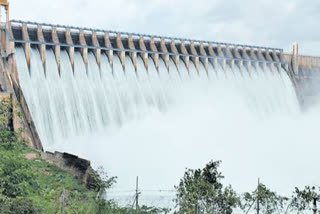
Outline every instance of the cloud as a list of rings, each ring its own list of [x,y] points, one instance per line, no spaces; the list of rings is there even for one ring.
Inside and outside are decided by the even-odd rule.
[[[132,1],[126,0],[108,1],[102,0],[57,0],[53,1],[37,0],[24,1],[20,0],[11,0],[12,18],[45,22],[95,27],[117,30],[183,37],[187,37],[200,39],[271,46],[283,48],[287,51],[291,51],[291,44],[296,41],[300,44],[300,49],[303,54],[320,55],[320,44],[319,40],[320,30],[318,26],[320,2],[312,0],[287,0],[279,1],[275,0],[265,1],[244,0],[240,1],[236,0],[200,0],[196,1],[188,0],[138,0]]]

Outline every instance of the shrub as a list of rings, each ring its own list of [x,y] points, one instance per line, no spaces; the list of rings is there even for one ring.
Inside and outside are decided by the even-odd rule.
[[[18,160],[14,159],[7,159],[9,160],[4,160],[4,164],[2,170],[0,174],[0,178],[1,184],[0,182],[0,187],[2,187],[2,194],[8,197],[15,198],[21,196],[25,196],[27,192],[31,190],[31,187],[35,187],[37,186],[35,181],[34,181],[32,172],[28,166],[24,163]]]
[[[29,200],[24,198],[16,199],[15,199],[4,198],[0,199],[0,214],[34,214],[38,213],[32,202],[32,201]]]
[[[196,210],[201,210],[206,213],[223,213],[228,214],[232,213],[234,208],[238,207],[240,204],[240,200],[234,190],[229,186],[224,188],[221,181],[224,177],[218,169],[220,165],[220,161],[211,161],[202,169],[195,169],[197,170],[189,169],[186,170],[184,176],[180,181],[179,186],[176,187],[177,193],[176,203],[179,209],[178,213],[188,214],[191,213],[195,213]]]

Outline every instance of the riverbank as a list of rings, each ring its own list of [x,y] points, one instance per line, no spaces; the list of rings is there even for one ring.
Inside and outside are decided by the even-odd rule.
[[[116,181],[116,177],[109,177],[107,173],[102,169],[96,171],[91,168],[90,161],[83,159],[71,154],[57,152],[53,153],[45,152],[33,149],[24,134],[23,127],[14,131],[13,124],[12,115],[22,115],[18,112],[13,112],[15,108],[9,96],[2,96],[0,100],[0,214],[54,214],[58,213],[71,214],[122,214],[134,211],[133,207],[120,207],[112,201],[104,200],[104,192],[111,187]],[[164,213],[163,210],[141,206],[139,210],[141,214],[151,214]]]
[[[41,159],[40,153],[28,147],[17,139],[13,134],[5,130],[0,130],[0,208],[0,213],[59,213],[63,210],[66,213],[98,213],[99,206],[96,199],[97,191],[88,189],[76,176],[49,163]]]
[[[12,116],[13,106],[9,96],[2,96],[0,100],[0,214],[11,214],[24,213],[28,214],[39,213],[43,213],[47,214],[54,213],[99,213],[102,206],[97,198],[99,190],[96,185],[92,185],[91,189],[86,186],[80,178],[73,173],[46,160],[42,157],[41,152],[31,148],[22,134],[24,130],[12,130]],[[92,171],[93,174],[98,178],[96,173]]]

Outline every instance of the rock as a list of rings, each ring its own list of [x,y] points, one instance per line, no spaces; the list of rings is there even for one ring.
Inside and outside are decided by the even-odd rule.
[[[63,160],[64,158],[65,165],[71,167],[75,169],[81,173],[81,174],[85,174],[90,165],[90,161],[80,158],[79,157],[72,154],[67,153],[63,153],[62,156]]]
[[[71,154],[67,153],[55,152],[54,153],[48,152],[42,152],[41,154],[41,158],[49,163],[54,165],[61,169],[65,170],[71,173],[77,177],[79,178],[79,180],[89,188],[92,189],[96,188],[95,179],[92,175],[93,170],[90,165],[90,161],[78,157],[78,156]]]
[[[33,160],[37,158],[37,154],[33,153],[27,153],[26,155],[25,153],[25,158],[28,160]]]

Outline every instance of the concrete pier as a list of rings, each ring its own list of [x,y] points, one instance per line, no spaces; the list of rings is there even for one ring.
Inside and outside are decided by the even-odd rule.
[[[199,54],[201,57],[200,56],[200,61],[204,66],[207,73],[208,73],[208,65],[209,61],[207,57],[204,56],[207,56],[206,50],[205,49],[203,43],[200,43],[199,50]]]
[[[109,33],[106,32],[105,34],[104,32],[103,39],[105,46],[106,49],[107,47],[106,53],[109,60],[110,65],[113,65],[113,48],[110,41],[109,37]]]
[[[168,52],[164,39],[161,39],[160,44],[160,50],[162,54],[160,54],[160,55],[164,62],[166,66],[167,70],[169,70],[169,56]]]
[[[95,55],[98,66],[101,67],[101,49],[99,49],[100,46],[98,41],[97,34],[95,31],[93,31],[91,37],[92,41],[92,45],[97,48],[93,50],[94,55]]]
[[[30,68],[31,54],[31,44],[29,43],[24,43],[23,46],[25,53],[26,60],[29,68]],[[29,36],[27,26],[26,24],[22,24],[22,39],[26,41],[29,41]]]
[[[81,30],[79,32],[79,42],[81,46],[80,50],[81,56],[82,54],[83,61],[88,71],[88,50],[85,38],[84,32],[85,31]]]
[[[147,50],[145,44],[144,38],[141,36],[139,39],[139,47],[142,52],[140,54],[142,58],[146,69],[148,69],[148,55]]]
[[[121,35],[118,33],[116,37],[116,47],[119,49],[123,49],[119,51],[117,51],[117,53],[123,68],[125,69],[125,51],[123,51],[124,47],[122,42]]]
[[[37,27],[37,36],[38,40],[40,43],[38,46],[39,51],[42,63],[45,73],[46,74],[46,45],[43,43],[45,42],[43,34],[42,27],[43,26],[39,25]]]
[[[180,46],[180,52],[184,55],[181,57],[187,68],[189,68],[189,61],[190,57],[188,56],[188,52],[185,46],[185,45],[184,41],[182,41],[179,46]]]
[[[134,51],[133,51],[129,53],[131,59],[134,67],[135,71],[137,71],[137,53]],[[132,35],[129,35],[128,38],[128,46],[130,50],[136,50],[133,40]]]
[[[60,55],[60,51],[61,51],[59,43],[59,39],[58,37],[56,28],[54,28],[56,27],[52,28],[52,30],[51,34],[52,40],[54,44],[53,49],[55,55],[56,61],[58,67],[59,75],[60,73],[60,69],[61,67],[60,62],[61,64],[60,60],[61,56]]]
[[[152,53],[151,56],[152,58],[154,63],[157,70],[159,69],[159,54],[156,52],[158,52],[157,47],[156,47],[154,38],[150,38],[149,42],[150,50],[155,53]]]
[[[67,47],[67,51],[69,56],[71,65],[74,72],[74,57],[75,47],[73,45],[73,40],[72,40],[70,28],[66,28],[65,33],[66,44],[68,45]]]
[[[195,45],[193,41],[191,41],[190,46],[190,52],[193,56],[191,57],[191,61],[193,62],[195,66],[197,71],[199,72],[199,56],[196,50]]]
[[[171,41],[170,42],[170,52],[174,55],[171,55],[171,57],[177,68],[179,68],[179,62],[180,58],[178,54],[179,54],[174,40],[173,40]]]

